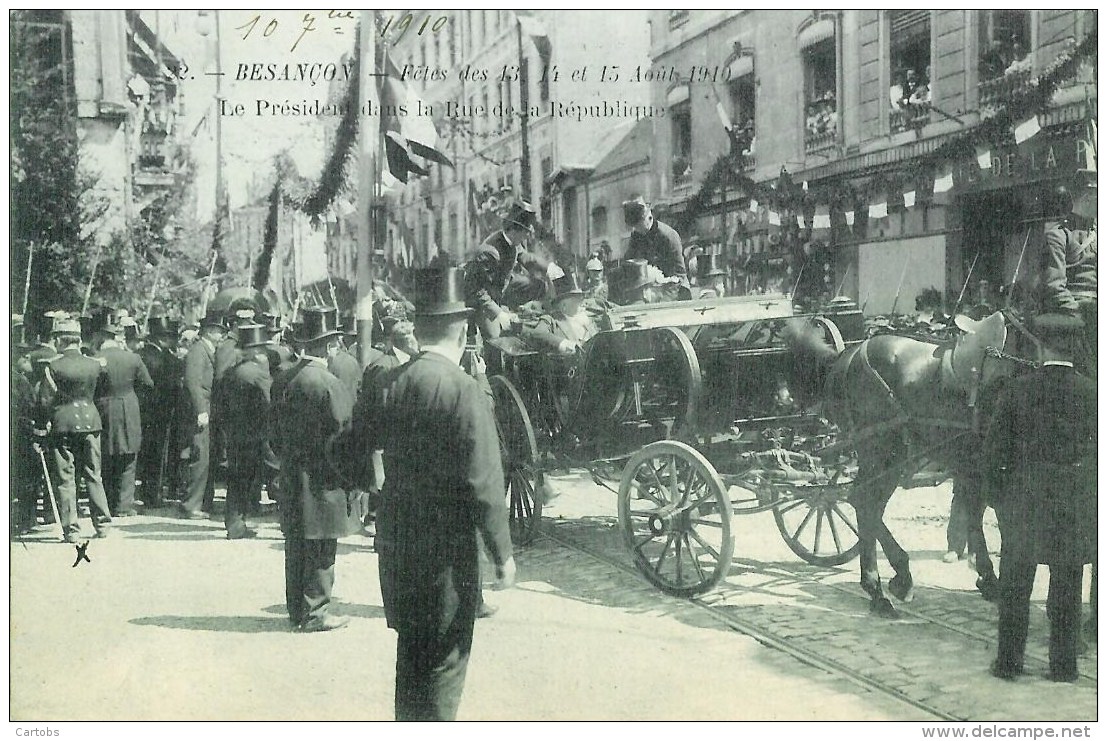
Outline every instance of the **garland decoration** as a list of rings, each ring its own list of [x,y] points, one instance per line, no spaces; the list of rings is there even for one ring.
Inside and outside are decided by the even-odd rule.
[[[269,195],[269,205],[264,228],[263,247],[257,261],[252,279],[252,285],[256,290],[263,291],[268,285],[272,259],[277,247],[277,243],[279,212],[281,203],[282,174],[279,170],[277,179]]]

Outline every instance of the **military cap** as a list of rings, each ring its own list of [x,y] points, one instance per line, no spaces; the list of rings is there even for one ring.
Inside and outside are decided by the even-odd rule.
[[[515,226],[526,230],[533,233],[537,223],[537,213],[534,207],[529,203],[525,201],[518,201],[512,205],[504,219],[505,226]]]
[[[624,218],[624,223],[629,227],[639,224],[644,219],[648,209],[648,205],[642,196],[637,197],[623,202],[622,206]]]

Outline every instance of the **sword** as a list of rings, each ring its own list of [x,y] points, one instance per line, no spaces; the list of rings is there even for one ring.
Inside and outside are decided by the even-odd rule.
[[[911,256],[909,252],[905,260],[905,261],[897,289],[897,291],[889,316],[893,316],[896,314],[896,310],[901,293],[907,269],[909,265]]]
[[[1030,234],[1029,227],[1017,262],[1015,268],[1011,283],[1008,289],[1008,293],[1005,308],[1010,308],[1014,294],[1014,290],[1025,254]]]
[[[50,502],[53,515],[60,532],[61,538],[64,542],[64,527],[61,521],[53,487],[44,453],[41,446],[37,442],[34,446],[42,467],[47,491]]]
[[[963,286],[961,290],[954,308],[953,315],[956,316],[962,304],[962,301],[970,281],[973,272],[980,256],[980,250],[978,250],[968,272]]]

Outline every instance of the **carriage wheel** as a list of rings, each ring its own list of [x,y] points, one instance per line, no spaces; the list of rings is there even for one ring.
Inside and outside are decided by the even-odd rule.
[[[494,400],[496,425],[500,443],[509,518],[509,524],[512,540],[516,545],[526,545],[533,539],[541,518],[542,502],[535,497],[541,475],[535,470],[538,453],[535,435],[528,413],[520,395],[513,384],[505,376],[496,375],[489,378]]]
[[[793,496],[784,496],[773,510],[777,526],[789,548],[803,560],[814,565],[829,567],[843,565],[856,557],[859,551],[859,542],[856,515],[852,507],[846,500],[846,487],[830,486],[792,487]]]
[[[726,488],[712,465],[695,449],[678,441],[664,440],[647,445],[634,454],[624,468],[619,491],[619,519],[625,543],[636,566],[650,582],[669,594],[689,597],[705,592],[718,584],[728,571],[734,546],[731,530],[731,508]]]
[[[681,329],[673,327],[658,327],[654,331],[653,343],[656,355],[656,367],[655,384],[662,387],[662,393],[676,406],[673,427],[674,435],[684,429],[695,429],[696,418],[703,381],[698,357],[690,340]]]

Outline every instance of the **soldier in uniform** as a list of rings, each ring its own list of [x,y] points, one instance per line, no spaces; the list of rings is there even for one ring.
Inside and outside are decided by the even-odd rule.
[[[210,468],[212,394],[216,345],[223,339],[224,327],[222,318],[218,313],[209,312],[202,322],[199,339],[190,348],[185,359],[184,385],[190,404],[190,419],[183,420],[191,430],[191,442],[188,493],[180,508],[180,514],[187,519],[207,519],[207,513],[211,511],[214,499],[214,491]]]
[[[90,501],[93,525],[98,537],[105,537],[110,529],[111,517],[101,478],[101,420],[93,400],[97,384],[105,369],[102,361],[86,357],[81,350],[81,326],[77,319],[65,319],[57,322],[54,329],[59,355],[49,363],[46,373],[46,393],[51,399],[51,413],[48,422],[48,441],[52,466],[51,475],[56,488],[60,518],[66,542],[75,543],[81,541],[77,505],[77,476],[81,476],[86,484]]]
[[[144,426],[143,440],[138,459],[138,477],[143,483],[143,499],[148,508],[160,506],[162,502],[162,486],[168,473],[170,492],[175,491],[175,462],[179,452],[176,443],[176,421],[180,417],[181,405],[180,395],[184,364],[175,352],[178,329],[176,322],[163,315],[149,317],[147,339],[138,353],[148,371],[153,382],[152,389],[137,388],[140,412]]]
[[[655,218],[649,205],[640,196],[623,203],[624,222],[631,231],[630,242],[624,257],[626,260],[641,259],[657,267],[666,278],[676,278],[679,285],[678,299],[686,299],[691,297],[688,275],[680,236],[673,228]]]
[[[725,270],[720,266],[718,254],[712,252],[703,254],[698,258],[699,278],[698,286],[699,290],[698,298],[720,298],[726,296],[727,275]]]
[[[282,464],[281,522],[285,537],[286,604],[292,628],[305,632],[329,631],[345,626],[349,619],[330,612],[338,538],[348,535],[360,524],[353,515],[353,505],[330,463],[327,449],[333,438],[349,426],[353,403],[347,387],[326,368],[326,347],[339,337],[337,308],[304,310],[304,328],[297,342],[302,352],[295,365],[275,378],[272,389],[271,439]]]
[[[109,508],[119,517],[135,516],[135,495],[136,458],[142,442],[142,423],[136,386],[145,389],[153,389],[153,382],[144,363],[139,356],[125,347],[125,326],[108,324],[104,330],[109,337],[101,345],[98,355],[103,361],[105,369],[95,398],[103,427],[102,447],[104,484]]]
[[[1045,229],[1045,245],[1041,260],[1043,291],[1040,312],[1044,314],[1057,314],[1080,317],[1083,323],[1083,347],[1078,351],[1077,366],[1095,376],[1097,361],[1098,248],[1097,244],[1096,199],[1097,189],[1094,182],[1089,184],[1079,183],[1071,188],[1059,188],[1053,195],[1052,204],[1054,212],[1069,215],[1064,220],[1047,223]]]
[[[508,308],[544,297],[546,276],[550,270],[551,263],[523,248],[523,244],[534,234],[537,221],[537,213],[529,203],[520,202],[513,205],[503,221],[503,228],[485,239],[465,268],[466,299],[471,307],[476,309],[476,325],[486,339],[499,336],[503,330],[518,322],[518,316]]]
[[[379,555],[380,581],[388,626],[397,631],[395,710],[397,720],[454,720],[463,688],[480,596],[478,531],[489,549],[501,586],[511,586],[515,571],[504,500],[504,481],[492,408],[486,391],[460,368],[470,310],[463,299],[462,278],[454,268],[423,270],[415,275],[419,297],[414,318],[421,351],[410,363],[382,374],[367,392],[373,397],[359,426],[367,432],[366,446],[383,451],[385,473],[376,544]]]
[[[258,532],[246,526],[245,517],[260,498],[261,486],[266,476],[265,467],[268,448],[267,426],[272,382],[267,351],[271,346],[267,326],[257,324],[240,326],[237,330],[237,344],[243,358],[224,375],[226,402],[224,425],[227,438],[228,462],[225,522],[228,539],[254,538]]]
[[[992,504],[1000,526],[1002,545],[1000,566],[999,643],[992,674],[1009,680],[1021,673],[1028,626],[1029,601],[1038,563],[1050,566],[1047,606],[1050,625],[1048,677],[1053,681],[1076,681],[1083,564],[1095,563],[1097,542],[1096,489],[1097,433],[1095,413],[1098,396],[1095,382],[1075,371],[1072,359],[1083,328],[1078,317],[1054,314],[1035,317],[1032,330],[1044,341],[1041,367],[1013,380],[1001,401],[986,436],[985,448]]]

